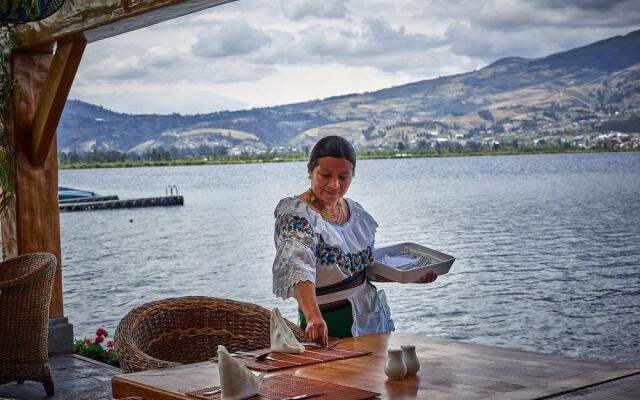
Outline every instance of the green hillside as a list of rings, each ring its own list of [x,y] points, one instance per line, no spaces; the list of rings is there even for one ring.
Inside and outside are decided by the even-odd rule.
[[[431,146],[444,140],[451,141],[535,141],[542,138],[605,134],[612,130],[635,134],[640,133],[640,30],[622,36],[618,36],[575,49],[537,59],[505,58],[479,70],[463,74],[416,82],[369,93],[346,95],[320,100],[267,108],[193,115],[135,115],[116,113],[95,105],[73,100],[67,103],[59,128],[59,148],[63,151],[113,150],[142,152],[155,148],[193,149],[199,146],[241,148],[248,152],[263,152],[272,147],[297,148],[312,145],[318,137],[328,134],[341,134],[347,136],[360,148],[392,148],[400,143],[408,147]]]

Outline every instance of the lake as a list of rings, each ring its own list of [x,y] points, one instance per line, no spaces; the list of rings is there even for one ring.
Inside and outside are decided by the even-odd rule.
[[[377,247],[411,240],[457,257],[450,272],[431,284],[375,284],[386,291],[397,331],[548,353],[639,364],[640,358],[640,153],[575,154],[370,160],[360,160],[348,196],[359,202],[378,220]],[[278,163],[117,169],[61,170],[59,184],[124,198],[164,196],[166,185],[175,185],[185,197],[185,206],[61,213],[61,233],[65,314],[74,325],[76,337],[90,336],[102,325],[113,333],[121,317],[134,306],[161,298],[189,295],[201,295],[235,299],[281,309],[286,318],[296,321],[296,301],[281,301],[272,294],[271,268],[275,250],[273,242],[273,211],[279,199],[308,189],[306,163]]]

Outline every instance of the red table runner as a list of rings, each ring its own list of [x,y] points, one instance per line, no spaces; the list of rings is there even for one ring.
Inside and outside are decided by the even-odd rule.
[[[292,354],[272,352],[269,356],[274,360],[256,360],[250,357],[236,357],[236,359],[252,370],[264,372],[272,372],[283,369],[349,358],[362,356],[370,354],[372,352],[367,352],[336,348],[331,349],[317,348],[313,346],[305,346],[305,352],[298,354]],[[252,351],[252,353],[261,354],[269,351],[269,349],[260,349]]]
[[[259,395],[254,396],[247,400],[278,400],[283,398],[306,394],[322,393],[322,395],[312,399],[363,400],[378,397],[379,393],[359,389],[341,385],[305,378],[289,375],[278,375],[263,379],[261,386]],[[217,400],[221,399],[221,393],[210,395],[202,394],[219,388],[219,386],[186,393],[187,396],[202,400]]]

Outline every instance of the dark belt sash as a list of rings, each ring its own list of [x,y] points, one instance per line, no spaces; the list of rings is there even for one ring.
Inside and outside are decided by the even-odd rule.
[[[364,269],[355,274],[337,283],[321,287],[315,289],[316,297],[321,309],[329,307],[334,308],[335,304],[332,303],[344,303],[347,298],[357,293],[365,287],[367,274]]]

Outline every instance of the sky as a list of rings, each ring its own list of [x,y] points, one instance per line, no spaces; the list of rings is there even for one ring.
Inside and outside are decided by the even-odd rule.
[[[503,57],[517,56],[529,58],[541,57],[640,29],[640,8],[638,0],[438,0],[240,0],[89,44],[86,49],[69,97],[101,105],[112,110],[125,113],[190,114],[271,106],[376,90],[412,82],[479,69]]]

